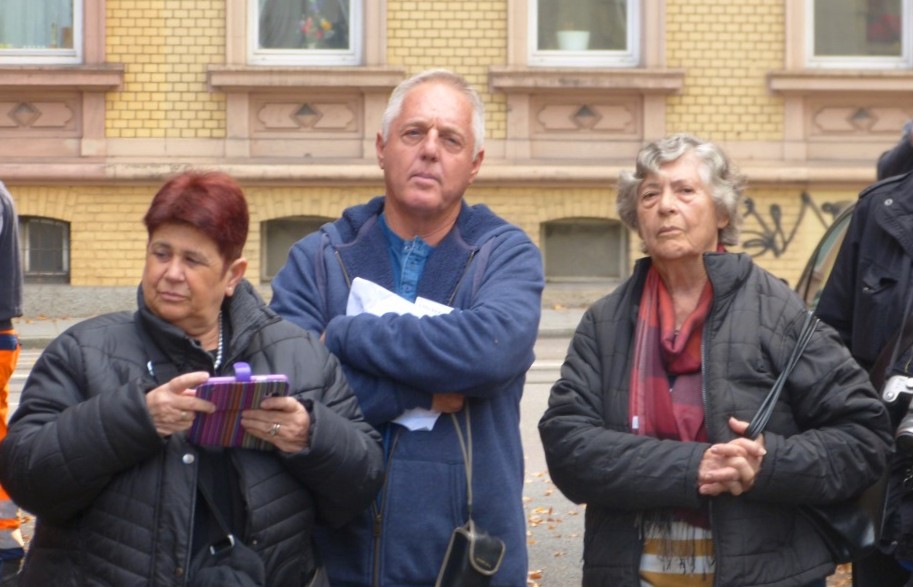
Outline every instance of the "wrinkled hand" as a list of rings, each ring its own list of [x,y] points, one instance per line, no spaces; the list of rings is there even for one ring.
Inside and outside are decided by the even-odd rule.
[[[208,413],[214,412],[216,408],[213,403],[195,397],[195,388],[209,379],[209,373],[201,371],[179,375],[168,382],[148,392],[145,397],[147,408],[157,431],[160,436],[166,437],[175,433],[187,430],[191,427],[197,412]]]
[[[292,453],[299,452],[307,448],[311,423],[309,414],[303,404],[293,397],[283,396],[281,397],[270,397],[263,400],[258,409],[251,409],[242,411],[241,425],[250,434],[273,444],[281,451]]]
[[[727,492],[737,496],[752,489],[766,453],[763,434],[755,440],[740,437],[726,443],[712,445],[705,453],[699,467],[698,478],[698,490],[701,495],[715,496]],[[729,423],[732,430],[741,436],[745,432],[750,423],[730,418]]]
[[[457,413],[463,408],[465,400],[465,396],[458,393],[437,393],[433,395],[432,401],[431,410],[442,413]]]

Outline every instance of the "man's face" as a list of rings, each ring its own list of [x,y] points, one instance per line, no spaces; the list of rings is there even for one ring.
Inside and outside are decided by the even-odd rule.
[[[400,114],[392,121],[387,144],[379,133],[376,144],[379,163],[384,171],[386,190],[386,207],[388,212],[420,234],[420,228],[457,215],[464,192],[478,174],[484,154],[481,150],[473,159],[472,110],[470,101],[458,90],[446,83],[430,81],[413,88],[406,96]],[[400,235],[408,238],[414,235]]]

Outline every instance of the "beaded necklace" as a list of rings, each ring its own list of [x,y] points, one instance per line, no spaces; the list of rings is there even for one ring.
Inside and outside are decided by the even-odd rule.
[[[219,329],[217,351],[213,367],[215,372],[218,370],[222,362],[223,358],[223,333],[222,312],[220,311],[218,318],[219,325]]]

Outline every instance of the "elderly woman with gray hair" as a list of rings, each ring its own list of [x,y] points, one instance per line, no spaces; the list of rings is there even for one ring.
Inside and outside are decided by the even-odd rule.
[[[848,499],[876,481],[884,468],[892,440],[888,417],[867,376],[853,360],[832,328],[818,324],[798,365],[790,375],[763,434],[751,439],[746,430],[795,346],[807,309],[782,281],[754,264],[749,256],[725,251],[738,242],[743,181],[718,146],[682,133],[650,143],[639,152],[635,171],[620,175],[617,206],[620,217],[640,238],[647,257],[637,261],[631,278],[587,310],[577,330],[539,426],[552,480],[570,500],[587,504],[584,546],[583,586],[823,586],[836,565],[812,524],[796,513],[802,504],[821,504]]]

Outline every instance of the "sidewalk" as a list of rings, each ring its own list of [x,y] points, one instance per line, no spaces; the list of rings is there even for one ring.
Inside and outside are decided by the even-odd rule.
[[[87,317],[77,318],[53,318],[19,319],[13,322],[19,334],[21,344],[23,348],[41,349],[71,326],[89,318]],[[570,337],[576,328],[586,308],[543,308],[540,322],[539,333],[540,337]]]

